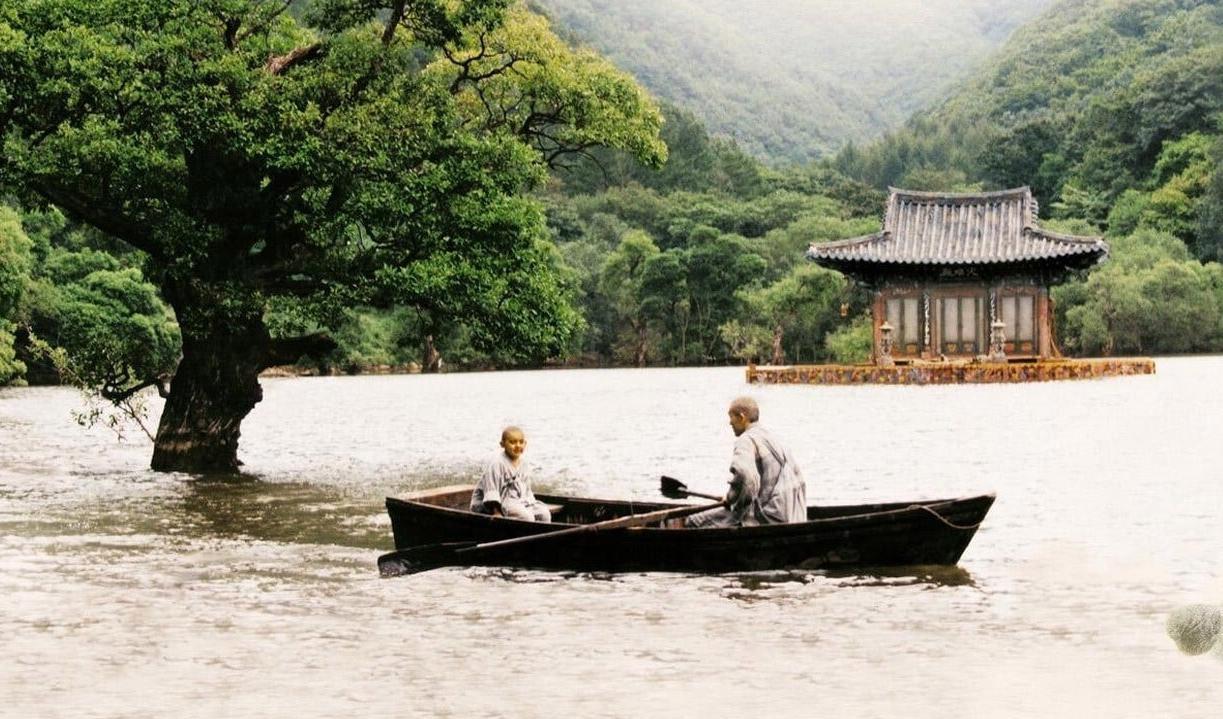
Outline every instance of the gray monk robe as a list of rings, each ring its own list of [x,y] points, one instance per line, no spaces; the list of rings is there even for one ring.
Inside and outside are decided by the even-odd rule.
[[[528,521],[551,522],[551,514],[546,505],[536,499],[531,489],[526,463],[521,463],[517,468],[504,453],[499,453],[487,465],[473,492],[470,504],[470,511],[487,514],[492,512],[494,504],[499,506],[504,516]]]
[[[736,440],[731,464],[730,507],[710,510],[688,517],[685,524],[690,527],[732,527],[807,521],[805,483],[800,468],[787,449],[780,445],[765,428],[754,422]]]

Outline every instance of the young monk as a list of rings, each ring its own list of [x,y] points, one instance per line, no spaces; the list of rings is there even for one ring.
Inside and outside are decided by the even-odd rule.
[[[502,516],[529,521],[551,522],[550,510],[534,497],[525,466],[521,461],[526,445],[525,433],[517,426],[509,426],[502,431],[500,445],[503,451],[494,457],[486,467],[473,492],[470,507],[473,512]]]

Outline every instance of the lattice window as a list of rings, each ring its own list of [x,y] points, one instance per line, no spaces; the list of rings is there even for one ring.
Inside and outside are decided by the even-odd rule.
[[[1035,297],[1030,294],[1005,294],[1000,297],[998,308],[1000,318],[1005,325],[1004,332],[1008,342],[1035,342]]]
[[[920,352],[919,344],[921,335],[921,331],[919,315],[919,297],[894,297],[886,300],[886,320],[893,328],[893,336],[894,352],[898,354],[911,354]]]
[[[940,341],[941,352],[948,354],[973,354],[982,352],[981,298],[976,296],[952,296],[939,299]]]

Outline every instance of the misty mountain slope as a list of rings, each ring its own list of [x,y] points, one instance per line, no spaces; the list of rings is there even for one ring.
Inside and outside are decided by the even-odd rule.
[[[1039,13],[1052,0],[873,0],[852,3],[835,0],[537,0],[532,4],[550,15],[558,29],[593,47],[633,74],[657,96],[693,111],[714,133],[734,137],[747,151],[772,161],[804,160],[827,155],[849,140],[864,141],[900,125],[909,115],[939,99],[951,84],[967,75],[1021,23]]]

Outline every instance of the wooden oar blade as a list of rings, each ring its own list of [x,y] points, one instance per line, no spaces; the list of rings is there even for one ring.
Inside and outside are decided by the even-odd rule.
[[[679,480],[669,476],[663,475],[660,479],[660,491],[666,497],[673,499],[684,499],[690,496],[687,490],[687,486]]]
[[[476,546],[477,542],[457,542],[453,543],[424,545],[387,553],[379,557],[377,561],[379,572],[382,577],[406,576],[447,566],[463,565],[465,562],[459,550]]]

